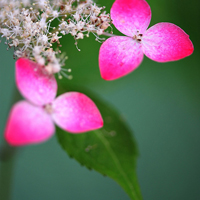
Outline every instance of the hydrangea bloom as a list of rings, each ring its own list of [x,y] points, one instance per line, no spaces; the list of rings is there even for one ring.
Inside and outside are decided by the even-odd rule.
[[[99,36],[103,34],[106,29],[110,26],[110,15],[104,11],[104,7],[100,7],[92,0],[87,0],[83,1],[77,0],[34,0],[36,1],[28,0],[23,0],[19,1],[15,0],[0,0],[0,37],[4,37],[8,46],[8,48],[14,47],[14,56],[17,58],[25,57],[35,61],[42,65],[47,64],[46,69],[50,73],[59,73],[59,78],[63,73],[63,67],[67,58],[64,52],[61,51],[61,38],[68,34],[72,35],[75,40],[75,44],[78,50],[78,40],[87,37],[91,34],[95,35],[97,41],[102,40]],[[58,25],[54,27],[55,23]]]
[[[57,84],[53,75],[49,75],[39,64],[24,58],[19,58],[16,63],[16,81],[18,89],[27,100],[20,101],[13,106],[5,130],[5,138],[8,143],[15,146],[24,145],[42,142],[46,140],[53,135],[55,128],[54,123],[63,129],[72,133],[80,133],[103,127],[103,121],[100,113],[93,101],[82,93],[74,92],[68,92],[61,95],[55,99],[57,88]]]
[[[99,59],[99,63],[101,75],[105,80],[113,80],[121,77],[131,72],[139,66],[143,59],[143,54],[155,61],[160,62],[176,61],[192,54],[193,50],[193,45],[188,36],[181,28],[171,23],[162,22],[154,25],[147,30],[151,19],[151,12],[150,7],[145,0],[116,0],[113,5],[111,9],[111,18],[116,28],[127,36],[118,36],[112,37],[106,40],[102,45],[100,49]]]

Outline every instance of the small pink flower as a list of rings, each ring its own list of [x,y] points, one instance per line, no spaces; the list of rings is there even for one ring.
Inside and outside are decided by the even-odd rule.
[[[113,21],[113,23],[117,29],[127,36],[118,36],[112,37],[106,40],[102,45],[100,49],[99,59],[99,63],[101,75],[105,80],[113,80],[121,77],[128,74],[134,70],[139,66],[143,59],[143,54],[155,61],[160,62],[176,61],[192,54],[193,50],[194,50],[193,45],[188,36],[181,28],[171,23],[164,22],[156,24],[147,30],[151,19],[151,12],[150,7],[145,0],[116,0],[113,5],[111,9],[111,18]]]
[[[93,101],[84,94],[77,92],[68,92],[61,95],[55,99],[57,88],[57,84],[54,76],[46,74],[40,66],[34,62],[24,58],[20,58],[16,63],[16,80],[18,89],[28,101],[24,100],[15,104],[11,110],[5,130],[5,138],[8,143],[14,146],[33,144],[45,141],[52,136],[55,131],[54,123],[63,129],[72,133],[80,133],[100,128],[103,126],[103,121],[100,113]]]

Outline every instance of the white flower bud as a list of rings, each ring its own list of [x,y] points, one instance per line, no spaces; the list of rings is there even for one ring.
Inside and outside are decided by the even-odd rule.
[[[76,25],[77,30],[79,30],[83,29],[83,28],[85,24],[85,22],[81,21],[79,21]]]
[[[20,35],[22,32],[22,28],[20,26],[16,26],[13,28],[13,32],[17,35]]]
[[[98,29],[97,32],[98,35],[102,35],[104,31],[104,29]]]
[[[42,56],[38,55],[36,55],[35,58],[36,61],[39,65],[44,66],[45,64],[45,60]]]
[[[35,55],[39,55],[40,54],[42,50],[41,46],[35,46],[33,49],[33,53],[34,57]]]
[[[11,35],[10,29],[9,31],[7,28],[2,28],[1,30],[0,28],[0,32],[4,35],[1,36],[6,37],[7,37]]]
[[[38,38],[38,42],[39,42],[44,45],[48,43],[48,37],[46,35],[42,35]]]
[[[46,67],[45,65],[45,70],[49,73],[47,74],[51,74],[58,73],[61,69],[61,67],[59,63],[57,62],[55,63],[49,63]]]
[[[18,39],[14,39],[13,42],[13,46],[17,47],[19,44],[19,40]]]
[[[41,28],[42,30],[43,28],[43,30],[47,28],[46,18],[44,17],[42,17],[39,23],[39,24]]]
[[[67,11],[71,11],[71,5],[65,5],[65,10]]]
[[[76,21],[78,22],[80,19],[80,15],[76,12],[73,16]]]
[[[59,16],[59,12],[55,10],[52,12],[53,17],[56,18]]]
[[[77,34],[77,38],[75,39],[83,39],[84,38],[84,34],[80,32]]]

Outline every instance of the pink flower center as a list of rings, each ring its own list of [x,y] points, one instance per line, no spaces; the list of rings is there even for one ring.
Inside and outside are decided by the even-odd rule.
[[[142,40],[142,38],[143,34],[140,34],[138,30],[137,33],[137,34],[132,37],[132,38],[138,42],[141,42]]]
[[[51,103],[44,105],[43,107],[46,113],[47,112],[48,114],[52,114],[53,112],[53,108],[51,104]]]

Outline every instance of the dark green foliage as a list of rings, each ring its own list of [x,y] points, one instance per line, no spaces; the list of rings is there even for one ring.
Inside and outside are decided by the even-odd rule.
[[[69,155],[77,160],[80,164],[86,166],[89,170],[93,169],[99,172],[105,176],[108,176],[112,178],[121,185],[123,189],[127,192],[131,199],[141,199],[140,191],[136,176],[136,159],[138,154],[136,144],[132,137],[131,131],[130,131],[122,117],[115,112],[112,108],[100,99],[92,95],[85,91],[75,90],[81,92],[82,92],[91,98],[95,103],[99,109],[103,117],[104,121],[104,127],[98,130],[93,131],[81,134],[71,134],[64,131],[59,128],[56,130],[59,143],[60,143],[63,148]],[[65,89],[61,88],[61,93],[63,93]]]

